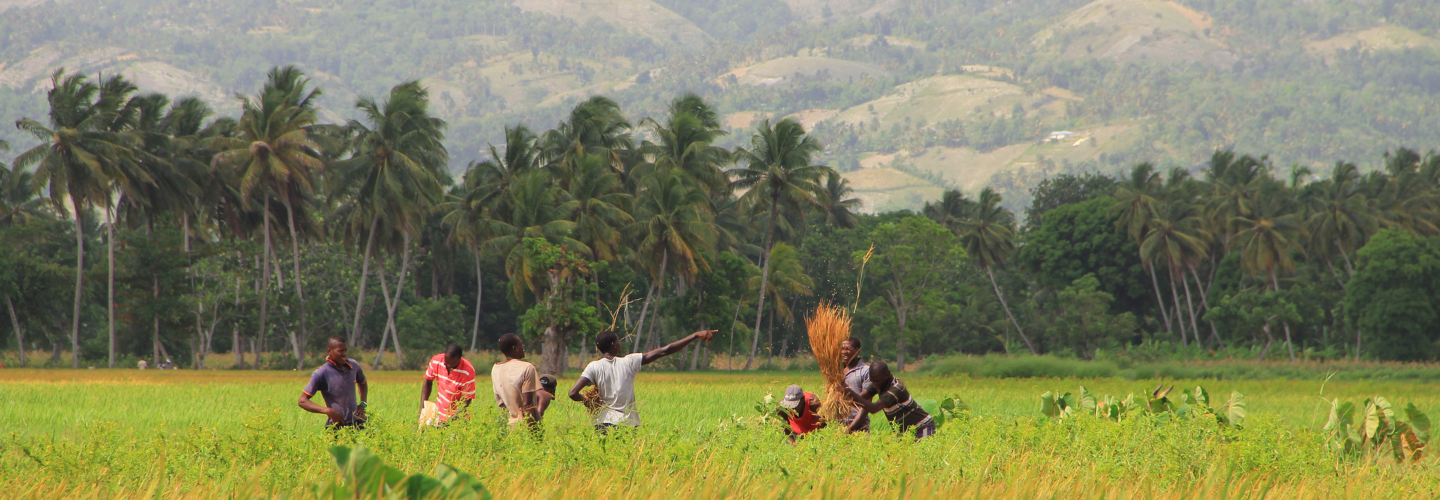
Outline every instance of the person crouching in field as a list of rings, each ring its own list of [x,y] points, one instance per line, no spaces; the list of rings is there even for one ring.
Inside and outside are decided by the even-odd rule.
[[[633,427],[640,426],[640,419],[635,406],[634,380],[641,367],[683,349],[696,339],[711,340],[716,330],[698,331],[682,339],[652,351],[621,356],[621,343],[617,334],[608,330],[596,335],[596,349],[603,357],[588,364],[575,384],[569,392],[569,397],[574,401],[584,403],[585,399],[581,392],[588,385],[596,385],[601,400],[595,422],[596,431],[603,435],[613,426],[622,424]]]
[[[348,427],[363,428],[368,397],[368,385],[359,361],[348,358],[348,347],[345,340],[331,335],[328,340],[326,361],[313,372],[309,382],[302,390],[298,403],[299,407],[311,413],[323,414],[328,417],[326,424],[327,428],[337,428]],[[322,395],[326,405],[322,406],[313,402],[312,397],[317,393]],[[357,386],[359,395],[358,404],[356,398]]]
[[[865,387],[870,381],[870,368],[861,361],[859,356],[862,344],[856,337],[851,337],[841,342],[841,353],[844,369],[844,383],[852,398],[863,392]],[[855,408],[849,416],[841,418],[841,424],[845,426],[847,432],[862,431],[869,432],[870,420],[868,414],[860,408]]]
[[[892,375],[885,361],[877,360],[869,364],[870,383],[866,385],[864,391],[857,395],[857,400],[865,413],[874,413],[883,410],[888,420],[902,433],[913,428],[916,440],[934,435],[936,428],[934,420],[913,398],[903,383]],[[879,398],[875,404],[870,399],[878,394]],[[855,430],[852,424],[851,431]]]
[[[548,398],[540,390],[540,381],[535,365],[523,360],[525,353],[523,342],[515,333],[508,333],[499,338],[498,347],[506,359],[493,365],[491,375],[493,388],[497,404],[508,412],[508,424],[513,425],[527,419],[531,425],[538,425],[543,418],[543,408],[548,406]]]
[[[425,372],[421,393],[422,399],[421,404],[422,414],[425,410],[434,386],[439,385],[435,403],[437,419],[439,423],[447,422],[462,409],[459,403],[463,401],[463,409],[468,409],[475,396],[475,371],[471,363],[463,358],[463,350],[459,345],[451,343],[446,347],[445,351],[432,357]]]
[[[791,443],[796,441],[797,436],[802,436],[817,429],[825,427],[825,422],[820,419],[818,413],[820,406],[820,401],[813,393],[804,391],[799,385],[790,385],[787,389],[784,397],[779,404],[781,408],[777,411],[787,424],[785,431]]]

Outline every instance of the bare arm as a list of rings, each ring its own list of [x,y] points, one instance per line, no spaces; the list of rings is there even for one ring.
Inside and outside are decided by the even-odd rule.
[[[583,402],[585,398],[581,395],[581,391],[587,386],[592,385],[592,381],[587,378],[582,376],[576,382],[568,394],[571,400],[578,402]]]
[[[846,391],[850,396],[852,400],[868,414],[876,413],[884,409],[879,403],[872,403],[871,400],[877,393],[867,389],[863,394],[857,394],[851,389],[847,387]]]
[[[368,382],[356,382],[359,389],[360,403],[368,404]],[[358,419],[364,419],[366,407],[363,405],[359,405],[357,409],[355,417]]]
[[[708,342],[713,338],[713,334],[718,330],[706,330],[696,332],[684,338],[657,349],[644,353],[642,360],[642,365],[650,364],[652,362],[682,350],[692,342],[697,339],[702,339]]]
[[[421,404],[421,408],[424,409],[424,403],[429,400],[433,389],[434,381],[430,379],[425,379],[422,386],[421,396],[422,396]]]
[[[298,406],[308,412],[327,415],[332,420],[336,422],[343,422],[343,415],[338,411],[318,404],[312,401],[313,395],[307,394],[302,391],[298,401]]]
[[[543,390],[536,393],[538,400],[537,409],[538,413],[537,418],[537,422],[541,416],[542,417],[547,410],[550,404],[556,397],[548,391]]]

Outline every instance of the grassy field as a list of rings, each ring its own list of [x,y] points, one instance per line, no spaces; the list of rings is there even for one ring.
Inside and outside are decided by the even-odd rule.
[[[427,473],[441,462],[478,476],[498,498],[903,498],[1011,498],[1326,497],[1382,494],[1394,498],[1432,498],[1440,483],[1440,470],[1432,459],[1401,466],[1389,458],[1343,462],[1324,447],[1319,430],[1326,418],[1329,397],[1356,402],[1376,394],[1432,412],[1440,408],[1440,397],[1426,384],[1391,382],[1253,381],[1165,381],[1180,388],[1203,384],[1212,394],[1245,393],[1250,416],[1242,430],[1227,429],[1210,420],[1128,418],[1120,422],[1081,417],[1056,422],[1039,415],[1039,393],[1077,391],[1081,384],[1098,394],[1146,393],[1161,381],[1118,379],[980,379],[909,374],[904,378],[917,398],[961,397],[973,410],[943,426],[936,437],[916,443],[894,436],[887,424],[877,423],[871,435],[846,436],[829,429],[794,446],[786,444],[775,423],[759,420],[755,407],[767,393],[779,395],[790,382],[818,390],[819,376],[791,372],[728,374],[643,373],[636,386],[644,425],[635,434],[605,439],[595,437],[579,404],[559,400],[547,415],[544,436],[506,432],[488,397],[482,397],[469,420],[442,430],[417,431],[413,425],[421,378],[418,372],[374,372],[371,376],[372,427],[364,433],[333,435],[321,430],[322,418],[294,406],[306,372],[0,370],[0,491],[19,498],[175,498],[307,496],[317,482],[333,478],[334,466],[326,451],[331,444],[364,444],[396,468]],[[481,396],[488,396],[488,379],[478,380]]]

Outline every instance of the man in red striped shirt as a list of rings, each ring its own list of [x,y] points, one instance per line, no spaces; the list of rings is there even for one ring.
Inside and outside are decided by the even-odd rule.
[[[436,398],[439,420],[444,423],[457,413],[457,403],[463,401],[467,410],[475,395],[475,371],[470,362],[464,359],[461,347],[453,343],[448,345],[445,351],[432,357],[424,375],[425,380],[422,390],[422,411],[425,402],[429,400],[434,385],[438,382],[439,390]]]

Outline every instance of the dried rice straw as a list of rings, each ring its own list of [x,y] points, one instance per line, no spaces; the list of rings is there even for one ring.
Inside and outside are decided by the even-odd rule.
[[[825,301],[818,306],[814,316],[806,319],[807,332],[812,351],[827,383],[820,412],[820,416],[828,421],[839,421],[842,416],[848,416],[856,406],[847,396],[844,381],[844,370],[840,344],[850,336],[851,326],[851,319],[848,313],[841,307]]]

